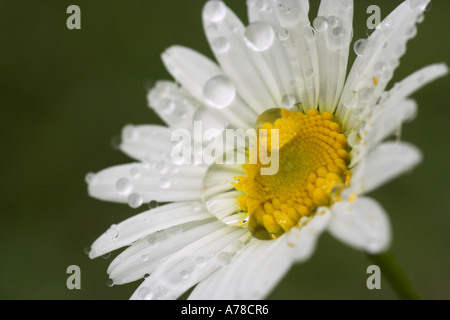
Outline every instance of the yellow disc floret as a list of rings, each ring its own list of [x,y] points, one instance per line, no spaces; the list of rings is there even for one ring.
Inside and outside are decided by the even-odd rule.
[[[262,175],[260,169],[268,165],[261,164],[258,152],[258,160],[256,164],[244,164],[243,166],[247,176],[238,178],[237,182],[233,183],[236,189],[244,194],[238,198],[239,207],[249,214],[248,227],[255,237],[261,239],[273,239],[288,231],[293,227],[301,224],[316,212],[317,207],[331,205],[342,188],[348,183],[350,173],[348,169],[349,151],[346,137],[331,113],[309,110],[307,114],[291,112],[283,109],[280,118],[271,123],[265,123],[258,129],[267,129],[267,135],[258,137],[257,146],[267,144],[267,153],[271,150],[271,130],[278,130],[279,141],[277,146],[279,153],[279,168],[277,173],[270,175]]]

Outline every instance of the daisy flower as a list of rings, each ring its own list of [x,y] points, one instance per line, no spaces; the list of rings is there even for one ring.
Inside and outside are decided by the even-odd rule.
[[[267,296],[293,264],[307,260],[313,253],[318,237],[326,230],[343,243],[373,255],[387,251],[391,241],[391,225],[383,208],[366,194],[417,165],[421,159],[420,151],[410,144],[387,138],[399,133],[402,124],[415,116],[417,104],[408,98],[416,90],[448,72],[444,64],[431,65],[416,72],[387,90],[390,81],[409,40],[416,35],[416,23],[421,22],[428,0],[407,0],[385,18],[368,38],[355,41],[352,49],[353,0],[322,0],[316,18],[310,23],[308,0],[247,0],[249,23],[246,27],[222,1],[210,0],[204,6],[202,14],[204,30],[217,62],[193,50],[179,46],[170,47],[162,55],[162,60],[175,81],[159,81],[148,93],[149,105],[168,125],[128,125],[123,129],[120,149],[137,161],[109,168],[90,176],[88,183],[89,195],[102,200],[127,203],[135,209],[148,202],[150,209],[112,226],[93,243],[89,256],[94,258],[124,247],[128,247],[113,260],[107,271],[114,284],[122,284],[144,279],[131,299],[175,299],[194,286],[190,299],[260,299]],[[222,154],[214,156],[215,163],[190,162],[191,158],[201,159],[207,149],[202,139],[206,130],[212,130],[214,138],[231,129],[255,129],[266,132],[266,136],[250,136],[242,153],[246,158],[264,142],[271,148],[268,154],[277,153],[275,174],[262,174],[269,165],[258,153],[256,162],[240,164],[223,161]],[[194,152],[191,157],[173,160],[180,145],[172,136],[178,130],[184,130],[193,135]],[[348,59],[352,50],[358,57],[347,75]],[[200,134],[194,132],[198,122],[204,125]]]

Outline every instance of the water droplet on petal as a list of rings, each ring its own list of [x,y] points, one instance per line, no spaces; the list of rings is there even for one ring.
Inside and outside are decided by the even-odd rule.
[[[163,160],[159,162],[158,162],[155,167],[156,171],[161,174],[165,174],[168,171],[169,167],[167,163]]]
[[[138,133],[135,127],[130,125],[126,125],[128,126],[125,126],[122,132],[122,138],[124,142],[131,142],[137,139],[138,135]]]
[[[280,41],[284,41],[288,39],[289,37],[289,33],[287,29],[285,28],[279,28],[276,33],[276,36]]]
[[[158,241],[159,242],[157,237],[155,236],[150,236],[147,240],[148,243],[150,247],[155,247],[158,245]]]
[[[95,178],[95,174],[91,172],[89,174],[88,172],[85,176],[85,181],[88,185],[89,184],[93,182]]]
[[[354,51],[357,55],[362,57],[363,56],[365,55],[367,48],[367,42],[369,42],[365,39],[359,39],[361,40],[357,40],[354,45]]]
[[[153,200],[149,202],[148,205],[149,209],[154,209],[158,207],[158,202],[154,200]]]
[[[123,195],[126,195],[130,193],[132,189],[132,185],[129,179],[125,178],[121,178],[116,182],[115,187],[118,192]]]
[[[108,287],[113,287],[114,285],[114,281],[111,279],[107,279],[106,284]]]
[[[230,43],[227,39],[223,37],[219,37],[212,41],[212,48],[218,53],[222,54],[228,52],[228,51],[230,48]]]
[[[146,262],[147,260],[148,262],[149,257],[148,256],[144,254],[144,255],[141,256],[142,261]]]
[[[89,255],[92,250],[91,246],[85,246],[83,250],[85,254]]]
[[[224,19],[225,16],[227,12],[227,9],[225,5],[222,1],[213,0],[209,0],[205,5],[203,9],[203,15],[206,20],[213,22],[218,22]]]
[[[349,90],[350,91],[346,91],[342,94],[341,101],[344,106],[348,108],[354,108],[358,101],[358,97],[356,92]]]
[[[334,16],[329,16],[326,21],[327,21],[328,25],[333,28],[337,27],[339,25],[340,21],[338,17]]]
[[[296,98],[294,96],[290,95],[284,95],[282,98],[282,104],[283,108],[289,109],[290,108],[296,103]]]
[[[119,232],[116,227],[116,226],[112,225],[106,232],[106,238],[111,241],[112,241],[118,238]]]
[[[136,167],[132,167],[134,168],[131,168],[129,172],[130,176],[134,179],[136,179],[140,177],[141,173],[140,169]]]
[[[179,275],[182,280],[183,278],[183,280],[188,278],[189,276],[189,272],[184,270],[182,270]]]
[[[220,252],[217,257],[217,260],[219,264],[223,266],[227,265],[231,262],[232,256],[227,252]]]
[[[313,22],[313,26],[317,31],[321,31],[325,30],[328,26],[328,23],[326,18],[322,16],[319,16],[315,18]]]
[[[172,100],[168,98],[163,98],[165,99],[161,99],[157,105],[157,107],[156,109],[160,112],[166,115],[173,113],[176,107],[176,103]]]
[[[181,225],[178,225],[171,227],[165,230],[166,234],[169,236],[175,236],[180,234],[182,230],[182,226]]]
[[[306,40],[310,41],[314,41],[316,38],[316,30],[308,25],[305,29],[304,33]]]
[[[262,22],[254,22],[247,27],[245,31],[244,38],[247,45],[251,50],[259,52],[264,51],[268,49],[272,46],[275,36],[274,30],[269,24]]]
[[[133,193],[129,195],[128,200],[128,205],[132,208],[137,208],[141,206],[143,202],[143,199],[141,195],[137,193]]]
[[[171,184],[171,180],[167,177],[161,177],[159,181],[159,187],[162,189],[167,189],[169,188]]]
[[[228,107],[234,100],[236,96],[236,89],[232,81],[227,77],[222,75],[218,75],[208,80],[204,87],[203,91],[203,95],[206,103],[210,106],[218,109],[222,109]]]

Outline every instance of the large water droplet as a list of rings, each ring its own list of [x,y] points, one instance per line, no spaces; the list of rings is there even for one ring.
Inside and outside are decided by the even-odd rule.
[[[228,107],[234,100],[236,96],[236,89],[232,81],[227,77],[223,75],[218,75],[208,80],[204,87],[203,91],[203,95],[206,103],[210,106],[218,109],[222,109]]]
[[[132,185],[129,179],[125,178],[121,178],[116,182],[115,187],[118,192],[123,195],[128,195],[132,190]]]
[[[275,36],[274,30],[269,24],[262,22],[254,22],[247,27],[245,31],[244,38],[246,43],[248,47],[254,51],[261,52],[259,51],[264,51],[271,47],[273,43]]]
[[[213,22],[218,22],[222,20],[225,16],[227,12],[227,9],[225,5],[222,1],[213,0],[209,0],[205,5],[203,9],[203,15],[206,20]]]
[[[347,90],[349,91],[346,91],[342,94],[341,101],[344,106],[348,108],[354,108],[358,101],[358,98],[357,93],[351,90]]]
[[[128,205],[132,208],[137,208],[141,206],[143,202],[143,199],[141,195],[137,193],[133,193],[129,195],[128,200]]]
[[[113,287],[114,285],[114,281],[111,279],[107,279],[106,284],[108,287]]]
[[[93,182],[95,178],[95,174],[91,172],[89,174],[88,172],[85,176],[85,181],[88,185],[89,184]]]
[[[266,123],[270,123],[272,124],[278,119],[282,117],[281,113],[282,109],[278,108],[273,108],[267,110],[260,114],[255,123],[255,129],[259,129],[262,125]]]
[[[340,23],[340,21],[338,17],[334,16],[330,16],[327,18],[327,22],[329,26],[333,28],[337,27]]]

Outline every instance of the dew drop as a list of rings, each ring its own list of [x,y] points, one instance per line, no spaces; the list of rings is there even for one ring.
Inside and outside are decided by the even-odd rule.
[[[95,175],[95,174],[91,172],[89,174],[88,172],[85,176],[85,182],[88,184],[92,183],[93,181],[94,183]]]
[[[290,95],[284,95],[282,98],[282,106],[287,109],[292,107],[296,102],[296,98],[294,96]]]
[[[169,165],[163,160],[161,160],[161,161],[157,163],[155,167],[156,171],[161,174],[165,174],[169,169]]]
[[[148,205],[149,209],[154,209],[158,207],[158,202],[154,200],[153,200],[149,202]]]
[[[204,267],[206,263],[206,258],[203,256],[198,256],[195,260],[195,264],[199,266],[200,267]]]
[[[223,75],[218,75],[208,80],[203,89],[203,94],[206,104],[213,108],[222,109],[228,107],[234,100],[236,96],[236,89],[232,81],[227,77]]]
[[[212,41],[212,48],[218,53],[222,54],[228,52],[230,48],[230,44],[228,40],[227,39],[223,37],[219,37]]]
[[[167,98],[164,98],[159,101],[157,105],[157,110],[163,114],[168,115],[174,112],[176,106],[175,102],[171,99]]]
[[[314,69],[312,68],[307,68],[305,71],[305,75],[307,78],[311,78],[314,74]]]
[[[244,39],[247,45],[251,50],[259,52],[264,51],[268,49],[272,46],[275,36],[274,30],[269,24],[262,22],[254,22],[247,27],[244,34]]]
[[[339,21],[340,22],[338,17],[334,16],[329,16],[326,21],[327,21],[328,25],[333,28],[337,27],[339,25]]]
[[[171,180],[167,177],[161,177],[159,181],[159,187],[162,189],[167,189],[169,188],[171,184]]]
[[[285,28],[279,28],[276,32],[276,36],[280,41],[284,41],[288,39],[289,37],[289,33],[287,29]]]
[[[220,252],[217,257],[217,260],[219,264],[223,266],[227,265],[231,262],[232,256],[227,252]]]
[[[120,150],[120,148],[122,141],[120,136],[119,135],[115,135],[115,136],[111,138],[110,144],[113,149],[116,150]]]
[[[357,55],[361,57],[364,56],[367,50],[367,42],[369,42],[365,39],[359,39],[361,40],[357,40],[354,45],[354,51]]]
[[[341,2],[341,6],[344,10],[348,11],[353,8],[353,1],[351,0],[342,0]]]
[[[184,270],[182,270],[179,275],[180,278],[183,279],[183,280],[188,278],[189,276],[189,272]]]
[[[130,125],[126,125],[128,126],[125,126],[122,132],[122,137],[123,141],[127,142],[131,142],[137,139],[138,135],[138,133],[135,127]]]
[[[341,100],[342,104],[346,107],[348,108],[352,108],[356,105],[358,100],[357,93],[353,91],[345,91],[342,95]]]
[[[204,7],[203,11],[203,15],[206,20],[213,22],[218,22],[224,19],[225,16],[227,12],[227,9],[225,5],[222,1],[213,0],[209,0]]]
[[[115,187],[118,192],[123,195],[127,195],[131,192],[132,188],[132,185],[129,179],[125,178],[121,178],[116,182]]]
[[[342,28],[343,27],[337,27],[333,29],[331,33],[333,36],[338,38],[343,36],[344,32]]]
[[[313,22],[313,27],[318,31],[322,31],[326,29],[327,29],[328,25],[327,20],[326,18],[322,16],[319,16],[315,18]]]
[[[159,242],[157,237],[155,236],[150,236],[147,240],[148,243],[150,247],[155,247],[158,245],[158,241]]]
[[[182,226],[181,225],[178,225],[171,227],[165,230],[166,234],[169,236],[175,236],[180,234],[182,230]]]
[[[140,177],[141,173],[140,169],[136,167],[132,167],[129,172],[131,178],[136,179]]]
[[[85,246],[83,250],[85,254],[89,255],[92,250],[91,246]]]
[[[369,100],[373,92],[373,89],[369,88],[363,88],[358,91],[358,97],[359,101],[366,102]]]
[[[143,254],[141,257],[141,260],[145,262],[148,261],[149,258],[148,255]]]
[[[107,279],[106,284],[108,287],[113,287],[114,285],[114,281],[111,279]]]
[[[143,202],[143,199],[141,195],[137,193],[133,193],[129,195],[128,200],[128,205],[132,208],[137,208],[141,206]]]
[[[110,241],[116,240],[118,238],[119,234],[118,230],[117,230],[116,226],[112,225],[106,232],[106,238]]]

